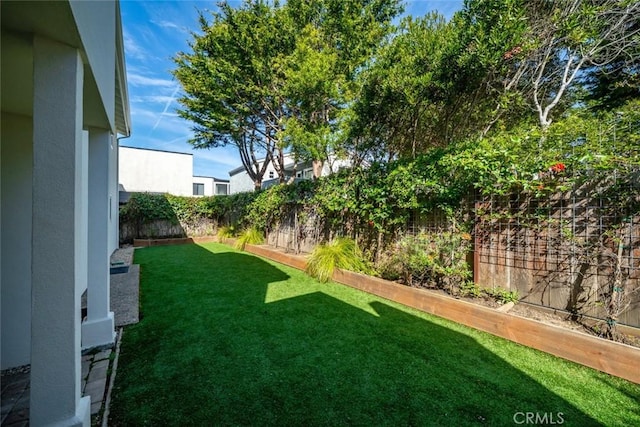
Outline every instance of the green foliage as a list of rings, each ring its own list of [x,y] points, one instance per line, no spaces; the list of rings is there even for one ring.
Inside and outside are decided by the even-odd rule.
[[[484,288],[470,281],[460,284],[459,292],[461,296],[476,298],[487,297],[494,299],[501,304],[505,304],[509,302],[517,303],[519,301],[520,297],[517,291],[509,291],[505,289],[497,287],[491,288]]]
[[[166,220],[176,224],[179,222],[170,199],[171,196],[162,194],[142,193],[133,193],[127,203],[120,208],[120,220],[123,222],[129,222],[137,224],[144,224],[156,220]]]
[[[195,197],[175,196],[167,194],[133,193],[127,203],[120,208],[120,221],[141,225],[158,220],[165,220],[175,224],[195,224],[204,219],[214,220],[219,224],[228,224],[246,216],[247,208],[256,197],[253,192],[239,193],[227,196]]]
[[[302,206],[307,203],[312,194],[313,189],[315,185],[313,181],[302,181],[292,184],[280,184],[272,186],[265,190],[257,193],[255,197],[247,207],[246,211],[245,222],[260,230],[265,230],[275,225],[284,213],[296,206]]]
[[[505,304],[509,302],[517,303],[520,297],[517,291],[509,291],[502,288],[496,287],[494,288],[485,288],[484,291],[486,294],[493,298],[501,304]]]
[[[460,285],[459,291],[461,296],[464,296],[474,298],[480,298],[483,294],[483,290],[480,286],[475,283],[471,281],[466,281]]]
[[[337,238],[328,243],[318,245],[309,257],[307,267],[307,273],[322,282],[326,282],[330,280],[336,268],[358,272],[371,272],[371,269],[364,260],[361,252],[353,239],[345,238]]]
[[[254,227],[251,227],[244,230],[238,237],[235,244],[235,249],[243,250],[247,244],[256,245],[262,244],[264,241],[264,233],[260,230]]]
[[[174,75],[181,84],[184,96],[179,99],[182,107],[177,114],[193,123],[194,138],[189,142],[197,148],[210,148],[232,144],[238,148],[244,167],[259,189],[266,164],[287,148],[292,149],[300,160],[326,161],[329,152],[337,151],[335,132],[340,126],[339,117],[352,101],[356,73],[370,60],[376,48],[392,29],[392,20],[401,10],[399,0],[370,1],[366,0],[321,0],[310,3],[306,1],[271,2],[247,1],[235,7],[226,2],[221,3],[209,22],[203,14],[200,18],[200,32],[193,33],[192,52],[180,52],[176,55]],[[250,159],[263,156],[267,160],[260,166]]]
[[[445,289],[452,290],[463,285],[471,273],[466,262],[466,256],[469,250],[469,243],[470,237],[468,233],[444,231],[439,233],[422,233],[415,236],[404,236],[393,248],[388,265],[392,265],[399,269],[406,284],[412,285],[434,286]],[[389,277],[388,273],[382,272],[383,277]]]

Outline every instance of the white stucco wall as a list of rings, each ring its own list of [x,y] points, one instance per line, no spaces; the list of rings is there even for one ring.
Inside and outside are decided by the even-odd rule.
[[[192,196],[193,190],[193,160],[191,154],[151,150],[120,146],[118,150],[119,162],[119,182],[127,192],[149,192],[166,193],[183,196]]]
[[[238,167],[230,172],[230,194],[233,194],[243,192],[250,192],[255,190],[255,184],[244,169],[237,171]],[[278,179],[278,174],[272,162],[267,167],[263,176],[263,182],[272,179]],[[261,160],[258,161],[262,164]]]
[[[253,182],[249,177],[247,173],[244,169],[240,170],[235,169],[230,172],[230,194],[242,192],[253,191],[255,187]],[[338,159],[332,158],[330,162],[325,162],[320,176],[327,176],[338,171],[343,167],[350,167],[352,162],[348,159]],[[298,178],[312,179],[313,175],[313,170],[309,163],[299,163],[297,169],[296,174]],[[279,176],[272,162],[267,167],[263,179],[263,183],[271,180],[278,179]],[[289,166],[293,161],[288,153],[285,157],[285,163]]]
[[[2,233],[1,238],[2,265],[1,272],[2,293],[1,304],[1,334],[2,338],[1,363],[2,369],[30,363],[31,331],[31,287],[32,195],[32,165],[33,159],[31,118],[12,114],[3,113],[0,139],[1,149],[1,212],[0,217]]]
[[[108,252],[110,256],[119,246],[119,198],[118,175],[118,142],[116,136],[112,136],[112,140],[109,149],[108,191],[109,197],[109,218],[108,233],[109,237],[108,244]]]
[[[327,176],[332,173],[336,173],[342,168],[347,168],[351,167],[352,162],[348,159],[336,159],[332,158],[330,163],[326,161],[323,167],[322,176]]]
[[[117,43],[121,38],[117,1],[86,2],[73,0],[50,2],[0,2],[3,18],[1,60],[2,106],[0,145],[0,202],[1,357],[3,369],[30,363],[30,425],[90,425],[90,396],[82,397],[81,368],[81,295],[86,288],[90,296],[87,309],[94,321],[108,326],[103,340],[90,330],[99,343],[113,344],[114,327],[101,319],[109,320],[107,228],[117,232],[117,165],[108,165],[110,134],[116,129],[128,135],[127,112],[126,81],[115,81],[115,66],[123,63],[124,53]],[[89,162],[89,129],[100,136],[100,156]],[[114,210],[108,211],[110,195],[104,185],[109,174],[113,175]],[[89,246],[89,231],[100,233],[100,240],[94,236]],[[92,252],[98,268],[89,269]],[[115,86],[119,89],[119,108],[115,104]],[[94,203],[90,203],[90,184],[94,190]]]
[[[195,184],[203,184],[204,186],[204,192],[203,196],[210,196],[214,195],[214,179],[211,177],[194,176],[193,179],[192,183]]]
[[[255,187],[253,182],[245,171],[243,171],[230,176],[230,194],[240,193],[241,192],[254,191]]]

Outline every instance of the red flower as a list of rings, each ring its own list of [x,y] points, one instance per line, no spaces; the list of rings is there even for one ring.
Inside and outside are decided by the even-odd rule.
[[[562,163],[556,163],[550,167],[551,172],[555,173],[559,173],[564,171],[566,168],[566,166]]]
[[[371,227],[373,227],[375,225],[373,221],[371,220],[368,221],[368,226]]]
[[[503,55],[503,59],[508,60],[512,58],[522,52],[522,48],[519,46],[516,47],[507,52]]]

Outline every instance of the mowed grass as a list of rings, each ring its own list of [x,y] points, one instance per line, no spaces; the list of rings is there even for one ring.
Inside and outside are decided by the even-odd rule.
[[[164,425],[332,425],[452,425],[511,425],[525,421],[526,413],[534,413],[548,424],[575,426],[606,425],[640,425],[640,386],[433,316],[431,316],[336,283],[320,283],[297,270],[236,251],[225,245],[213,244],[147,248],[136,251],[135,261],[141,265],[141,323],[125,329],[112,399],[110,426]]]

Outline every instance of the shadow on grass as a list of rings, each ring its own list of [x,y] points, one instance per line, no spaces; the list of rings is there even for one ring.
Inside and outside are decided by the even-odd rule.
[[[256,257],[236,252],[219,245],[206,246],[187,245],[151,248],[137,252],[136,261],[141,264],[141,292],[143,321],[125,331],[112,406],[111,425],[471,425],[513,425],[515,413],[536,412],[564,425],[598,425],[596,421],[477,343],[473,338],[392,307],[378,298],[367,297],[376,315],[354,306],[362,303],[363,295],[352,289],[333,284],[321,285],[297,270],[276,267]],[[267,288],[271,292],[295,295],[265,304]],[[332,286],[332,297],[320,290]]]

